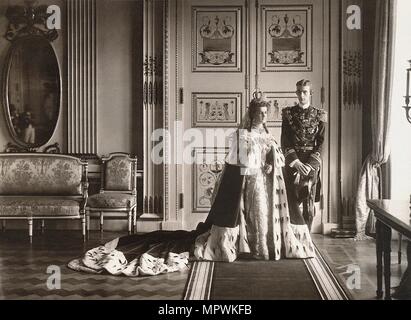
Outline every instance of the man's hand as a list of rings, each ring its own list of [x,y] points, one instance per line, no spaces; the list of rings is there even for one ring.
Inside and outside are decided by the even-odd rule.
[[[309,174],[311,171],[311,167],[303,163],[299,160],[294,164],[293,168],[294,167],[301,175],[305,176],[309,175]]]

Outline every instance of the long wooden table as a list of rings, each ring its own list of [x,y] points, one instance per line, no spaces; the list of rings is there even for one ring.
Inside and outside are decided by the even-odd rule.
[[[384,271],[385,293],[385,300],[391,300],[391,293],[390,289],[391,285],[390,278],[391,274],[390,270],[391,262],[391,240],[392,228],[406,237],[411,238],[411,214],[410,204],[408,201],[386,200],[367,200],[367,204],[374,212],[376,219],[376,244],[377,266],[377,297],[381,299],[383,295],[382,282],[383,269]],[[410,257],[411,246],[409,243],[407,251],[408,257]],[[411,268],[409,264],[407,268]]]

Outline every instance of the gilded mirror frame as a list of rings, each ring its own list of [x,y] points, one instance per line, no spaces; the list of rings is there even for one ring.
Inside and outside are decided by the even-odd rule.
[[[8,28],[4,36],[11,43],[4,61],[2,79],[2,97],[3,107],[9,133],[13,140],[14,144],[9,142],[6,147],[6,152],[35,152],[41,147],[47,145],[53,137],[57,128],[62,111],[62,72],[57,54],[52,42],[59,36],[55,29],[47,29],[47,19],[49,15],[47,12],[47,7],[45,5],[36,7],[11,6],[7,8],[6,15],[9,21]],[[37,122],[44,123],[38,127],[33,127],[33,132],[40,127],[40,136],[44,138],[38,141],[39,130],[36,130],[37,139],[32,137],[33,142],[27,141],[15,128],[17,122],[19,126],[24,125],[25,120],[30,123],[31,110],[26,110],[27,103],[23,100],[24,106],[17,109],[17,121],[14,115],[11,114],[10,105],[14,104],[10,96],[10,87],[11,83],[10,72],[12,71],[13,61],[18,58],[19,50],[30,50],[30,46],[40,53],[44,57],[36,60],[48,62],[49,60],[44,59],[54,59],[49,63],[52,67],[51,72],[50,83],[44,78],[44,74],[48,73],[45,65],[41,70],[41,66],[33,67],[35,72],[39,75],[39,80],[43,80],[43,88],[38,87],[31,90],[37,91]],[[21,80],[17,95],[24,96],[28,94],[24,92],[25,81]],[[60,152],[58,144],[54,144],[53,152]],[[31,71],[22,67],[21,74],[26,74]],[[30,60],[23,54],[23,63]],[[42,120],[39,112],[43,113],[43,116],[50,115]],[[23,78],[34,77],[31,75]],[[39,104],[40,99],[45,99]],[[36,63],[34,58],[32,63]],[[47,146],[43,151],[46,152]],[[42,102],[42,111],[40,108]],[[15,120],[13,125],[13,117]],[[48,124],[46,119],[49,119]]]

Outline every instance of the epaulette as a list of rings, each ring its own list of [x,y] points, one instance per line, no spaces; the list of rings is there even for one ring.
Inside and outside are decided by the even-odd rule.
[[[315,108],[317,112],[317,116],[319,120],[325,123],[328,122],[328,114],[326,110],[314,107]]]
[[[293,107],[286,107],[282,109],[282,119],[290,119],[291,117],[291,108]]]

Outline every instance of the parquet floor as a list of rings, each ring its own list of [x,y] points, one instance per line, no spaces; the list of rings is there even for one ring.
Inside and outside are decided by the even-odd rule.
[[[74,258],[79,256],[89,248],[102,244],[122,234],[110,232],[105,232],[102,239],[99,232],[92,233],[89,241],[84,246],[80,237],[80,232],[66,231],[46,231],[44,235],[35,235],[32,246],[29,243],[24,230],[0,232],[0,299],[71,299],[79,300],[88,299],[105,299],[116,300],[120,299],[143,300],[147,299],[152,300],[181,300],[188,275],[188,271],[160,275],[155,277],[141,277],[133,278],[76,272],[66,267],[67,262]],[[61,276],[60,289],[56,280],[59,272]]]
[[[79,231],[69,231],[47,230],[44,235],[35,234],[32,246],[28,242],[26,230],[8,230],[4,233],[0,232],[0,299],[34,299],[69,299],[82,300],[86,299],[137,300],[182,300],[189,271],[166,274],[153,277],[141,277],[133,278],[84,273],[71,270],[66,267],[67,262],[81,255],[88,249],[125,234],[116,232],[105,232],[102,238],[99,232],[92,232],[89,240],[84,246]],[[375,299],[376,281],[375,256],[375,243],[371,241],[354,242],[350,239],[334,239],[320,235],[313,235],[314,241],[324,257],[342,284],[347,285],[351,273],[347,273],[349,266],[359,269],[360,275],[360,286],[356,288],[348,288],[354,299]],[[392,258],[392,287],[398,285],[401,276],[406,268],[406,257],[401,265],[397,264],[396,244],[394,240]],[[61,273],[60,289],[54,281],[57,275],[56,270]],[[54,289],[47,286],[48,283],[54,285]]]
[[[377,281],[376,270],[376,249],[374,240],[355,241],[352,239],[335,239],[316,234],[313,234],[313,240],[325,259],[332,269],[335,276],[337,276],[341,284],[346,287],[355,300],[376,300]],[[394,288],[399,285],[401,278],[407,267],[406,248],[406,244],[404,240],[402,247],[402,263],[398,265],[398,256],[397,251],[398,245],[398,241],[392,241],[391,264],[391,287]],[[354,273],[358,275],[357,282],[353,277]]]

